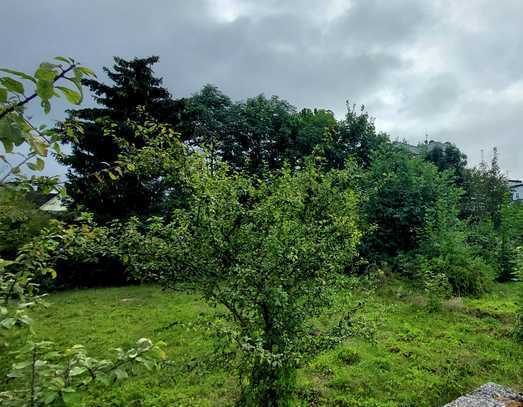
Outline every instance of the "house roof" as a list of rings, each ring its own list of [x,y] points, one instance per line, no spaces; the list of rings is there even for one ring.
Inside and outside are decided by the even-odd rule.
[[[62,212],[67,210],[67,208],[64,204],[62,199],[60,195],[56,194],[53,196],[44,203],[38,207],[40,210],[52,212]]]
[[[449,143],[445,143],[432,140],[430,142],[422,144],[416,145],[418,146],[411,145],[406,142],[395,142],[394,144],[405,148],[412,153],[418,155],[424,152],[430,152],[435,149],[438,148],[445,150]]]

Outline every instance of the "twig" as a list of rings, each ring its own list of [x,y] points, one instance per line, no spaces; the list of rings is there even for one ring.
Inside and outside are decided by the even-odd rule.
[[[26,104],[32,100],[37,96],[36,92],[31,95],[27,97],[19,102],[11,106],[2,112],[0,114],[0,119],[1,119],[9,113],[13,112],[15,109]],[[58,75],[54,78],[53,83],[54,83],[60,79],[65,77],[66,74],[72,70],[78,65],[74,64],[73,64],[68,67],[68,68],[64,70]]]

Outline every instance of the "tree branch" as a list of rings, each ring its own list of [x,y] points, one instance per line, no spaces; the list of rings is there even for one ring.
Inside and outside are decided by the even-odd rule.
[[[32,100],[37,96],[36,92],[31,95],[11,106],[2,112],[0,114],[0,119],[1,119],[8,114],[12,112],[17,108],[26,104]],[[58,75],[54,78],[53,83],[54,83],[60,79],[65,77],[66,74],[72,70],[78,65],[74,64],[73,64],[68,67],[68,68],[64,70]]]

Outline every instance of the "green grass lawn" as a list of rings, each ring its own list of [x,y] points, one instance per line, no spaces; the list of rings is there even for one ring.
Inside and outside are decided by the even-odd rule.
[[[523,346],[511,340],[510,331],[516,309],[517,293],[522,287],[516,283],[495,286],[491,293],[479,299],[450,300],[444,304],[442,311],[430,313],[424,310],[424,298],[399,283],[391,283],[376,294],[358,293],[351,296],[351,301],[365,300],[365,326],[373,328],[373,337],[358,335],[333,350],[321,355],[299,371],[299,397],[305,405],[365,406],[439,406],[487,381],[492,381],[523,390]],[[79,290],[57,293],[50,296],[51,307],[37,312],[35,329],[42,339],[50,339],[64,346],[82,342],[94,356],[109,356],[113,347],[130,346],[140,337],[166,341],[170,364],[160,371],[137,376],[113,388],[92,388],[85,395],[86,406],[199,406],[232,405],[239,391],[234,372],[206,366],[205,361],[212,349],[208,334],[198,327],[191,329],[186,325],[200,316],[214,312],[197,295],[162,290],[155,286],[131,286],[116,288]],[[347,298],[349,293],[339,292],[340,299]]]

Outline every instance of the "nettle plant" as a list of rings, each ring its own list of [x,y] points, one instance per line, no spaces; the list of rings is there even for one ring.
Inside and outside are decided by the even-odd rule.
[[[256,181],[218,165],[211,167],[206,159],[193,161],[194,168],[190,177],[193,190],[185,208],[173,210],[171,222],[166,224],[159,218],[152,219],[146,226],[131,225],[122,238],[129,243],[126,258],[136,271],[141,271],[169,286],[192,283],[209,302],[225,308],[229,323],[219,335],[227,351],[238,356],[242,387],[241,404],[271,406],[288,405],[292,399],[297,368],[315,354],[338,343],[351,334],[351,312],[346,313],[336,325],[322,331],[314,324],[314,319],[331,303],[333,290],[337,287],[343,274],[355,261],[356,249],[361,233],[358,227],[358,197],[351,187],[350,165],[344,170],[326,172],[321,169],[321,163],[310,160],[303,169],[296,171],[285,168],[277,175]]]
[[[0,393],[0,405],[12,406],[78,405],[80,397],[78,390],[93,382],[110,385],[116,381],[125,379],[138,365],[150,369],[158,366],[158,361],[165,357],[161,343],[153,344],[149,339],[141,338],[132,349],[116,349],[116,357],[110,360],[101,360],[88,356],[82,345],[75,345],[62,351],[52,342],[40,341],[32,328],[33,322],[30,316],[31,308],[46,304],[38,283],[42,276],[57,277],[52,265],[62,256],[86,253],[86,248],[97,247],[101,230],[97,230],[89,225],[65,225],[57,221],[48,229],[43,230],[39,236],[19,249],[17,257],[11,260],[0,259],[0,353],[4,356],[13,358],[12,370],[8,375],[9,389]],[[0,138],[6,154],[0,155],[0,159],[7,165],[7,170],[0,175],[0,187],[31,189],[37,184],[49,188],[57,185],[57,180],[46,177],[25,177],[24,168],[36,171],[44,169],[44,160],[51,148],[59,155],[61,137],[57,132],[44,126],[35,126],[24,114],[25,105],[35,99],[39,99],[46,115],[51,109],[50,100],[61,93],[72,103],[77,104],[83,99],[81,81],[84,76],[94,76],[93,72],[69,58],[57,57],[58,63],[41,63],[34,76],[8,69],[1,69],[10,76],[0,77]],[[34,84],[34,91],[26,96],[24,84],[14,77]],[[63,79],[76,85],[77,91],[56,84]],[[12,163],[13,154],[22,158],[16,163]]]

